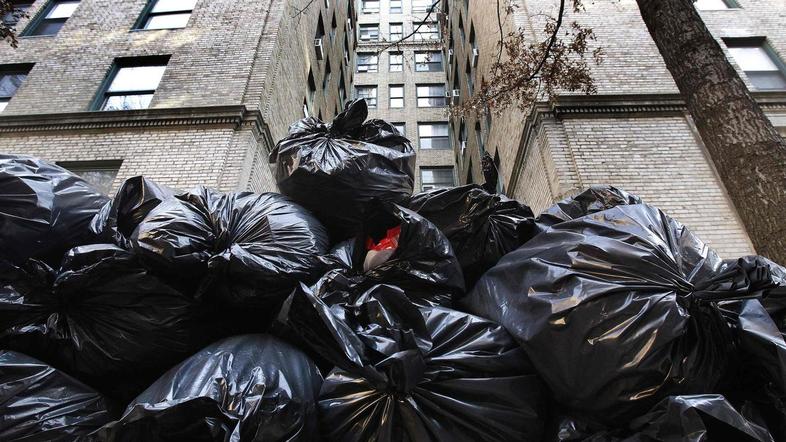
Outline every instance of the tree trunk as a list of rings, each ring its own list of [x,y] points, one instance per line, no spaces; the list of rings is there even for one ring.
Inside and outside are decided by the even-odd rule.
[[[641,15],[683,97],[722,180],[744,224],[757,252],[782,264],[786,264],[786,159],[786,143],[762,111],[726,57],[720,46],[706,27],[691,0],[637,0]]]

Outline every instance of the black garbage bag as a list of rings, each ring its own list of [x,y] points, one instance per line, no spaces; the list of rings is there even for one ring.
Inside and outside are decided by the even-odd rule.
[[[129,239],[136,228],[153,208],[157,207],[164,200],[174,197],[176,191],[165,186],[160,185],[142,176],[137,176],[128,179],[123,183],[113,199],[103,206],[98,214],[92,219],[90,229],[104,242],[116,244],[128,250],[131,246]]]
[[[487,320],[443,307],[415,306],[400,288],[388,285],[376,285],[358,297],[343,291],[315,293],[302,284],[282,308],[280,319],[315,352],[336,365],[323,382],[319,399],[319,410],[322,433],[329,440],[356,441],[427,441],[431,440],[472,441],[540,440],[542,433],[542,386],[523,353],[503,328]]]
[[[693,394],[716,392],[733,370],[730,361],[739,357],[737,324],[730,323],[719,306],[720,301],[744,298],[765,297],[768,290],[781,290],[773,281],[758,281],[739,277],[740,273],[722,262],[717,255],[682,225],[650,205],[623,205],[555,225],[505,257],[480,280],[473,291],[461,301],[468,312],[500,322],[520,343],[560,404],[606,423],[633,418],[644,413],[658,401],[670,395]],[[745,275],[763,275],[769,272],[747,269]],[[772,321],[765,313],[761,320]]]
[[[468,185],[447,189],[438,189],[413,195],[408,207],[433,223],[443,232],[450,241],[462,268],[467,289],[470,289],[485,271],[494,266],[502,256],[514,250],[534,236],[534,216],[530,208],[502,195],[488,193],[478,185]]]
[[[438,228],[421,216],[403,207],[386,203],[375,210],[375,215],[368,220],[355,238],[337,244],[326,259],[330,267],[341,270],[345,276],[351,280],[354,292],[358,295],[377,284],[390,284],[402,288],[414,302],[448,306],[465,293],[464,280],[460,264],[454,253],[450,242]],[[390,248],[379,252],[392,252],[386,255],[380,255],[375,259],[370,259],[380,244],[388,244]]]
[[[209,298],[231,308],[246,308],[269,313],[272,320],[279,305],[300,281],[312,282],[320,277],[324,265],[320,258],[328,251],[329,243],[328,236],[321,224],[307,211],[282,195],[274,193],[222,193],[202,187],[167,199],[151,210],[135,231],[132,240],[135,249],[147,264],[179,279],[190,279],[199,283],[197,296]]]
[[[153,276],[139,264],[132,254],[112,245],[92,245],[75,248],[68,252],[61,268],[56,272],[41,262],[31,261],[22,267],[8,266],[0,271],[0,347],[23,352],[39,359],[114,397],[130,399],[167,369],[209,342],[210,336],[203,336],[209,328],[192,299]]]
[[[0,258],[20,264],[29,258],[42,259],[53,265],[57,265],[66,251],[75,246],[93,243],[96,236],[88,229],[91,219],[109,199],[82,179],[62,168],[33,157],[21,155],[0,154],[0,246]]]
[[[73,378],[37,360],[17,352],[0,350],[0,441],[69,441],[85,436],[110,421],[112,417],[105,399],[100,394]]]
[[[366,102],[362,99],[353,102],[329,124],[325,124],[314,118],[303,119],[291,126],[287,137],[279,141],[270,155],[270,163],[277,162],[276,178],[281,192],[314,213],[325,225],[335,242],[351,237],[360,230],[373,206],[369,204],[375,200],[404,204],[411,195],[413,190],[415,163],[415,152],[408,139],[402,136],[392,125],[381,120],[370,120],[363,123],[367,116]]]
[[[772,442],[776,440],[765,428],[751,421],[738,412],[722,395],[705,394],[701,395],[673,396],[665,398],[646,414],[636,418],[617,429],[591,430],[591,426],[580,420],[566,418],[562,420],[555,440],[562,442],[573,441],[598,442],[664,442],[691,441]]]
[[[121,419],[104,427],[95,434],[96,439],[107,441],[150,441],[167,440],[200,441],[310,441],[319,439],[316,402],[323,378],[312,361],[295,347],[268,335],[243,335],[224,339],[208,346],[170,370],[130,403]]]
[[[544,211],[537,217],[535,231],[540,232],[544,231],[549,227],[556,224],[585,216],[594,213],[612,208],[619,205],[641,204],[643,200],[636,196],[610,185],[594,185],[574,196],[564,199]]]

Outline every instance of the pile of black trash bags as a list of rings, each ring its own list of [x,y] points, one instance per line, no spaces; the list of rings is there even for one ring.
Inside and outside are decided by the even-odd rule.
[[[785,441],[786,436],[786,269],[758,255],[724,260],[680,223],[636,197],[613,187],[594,187],[557,204],[537,217],[523,204],[472,185],[413,194],[415,153],[409,141],[383,120],[368,120],[364,101],[356,101],[328,125],[310,117],[295,124],[271,154],[282,194],[170,189],[143,177],[128,178],[112,200],[60,167],[26,156],[0,154],[0,440],[189,441]]]

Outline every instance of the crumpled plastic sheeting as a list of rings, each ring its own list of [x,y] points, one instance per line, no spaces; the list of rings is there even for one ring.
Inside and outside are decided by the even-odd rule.
[[[314,213],[326,226],[334,242],[349,238],[359,231],[375,206],[369,204],[375,201],[405,204],[413,190],[415,167],[415,151],[407,138],[403,137],[390,123],[374,119],[363,123],[367,116],[367,107],[364,99],[353,101],[330,125],[313,118],[302,119],[290,127],[288,136],[279,141],[270,155],[270,163],[277,162],[276,177],[281,192]]]
[[[19,351],[42,360],[106,393],[130,399],[167,369],[205,344],[202,332],[208,328],[200,319],[193,300],[150,274],[136,260],[132,254],[112,245],[94,245],[75,248],[68,252],[60,270],[56,272],[40,262],[32,261],[22,267],[7,266],[0,270],[0,347]]]
[[[221,193],[201,187],[191,192],[167,199],[151,210],[135,231],[132,240],[135,249],[149,266],[176,278],[201,282],[197,296],[205,295],[222,304],[235,308],[251,308],[268,311],[272,317],[280,304],[300,281],[312,282],[319,278],[323,269],[321,258],[329,249],[328,235],[320,223],[307,211],[284,196],[276,193]]]
[[[705,394],[701,395],[671,396],[663,399],[652,410],[628,423],[625,429],[613,430],[601,430],[593,433],[588,431],[587,427],[579,421],[568,418],[561,420],[556,439],[561,442],[573,441],[596,442],[698,442],[717,441],[740,442],[774,442],[772,435],[764,428],[751,421],[738,412],[722,395]]]
[[[449,238],[463,271],[466,285],[469,290],[483,273],[495,265],[501,257],[515,249],[534,236],[534,216],[530,208],[503,195],[488,193],[478,185],[468,185],[447,189],[438,189],[414,195],[409,203],[409,208],[436,225]]]
[[[575,196],[564,199],[542,212],[536,219],[536,231],[541,232],[553,225],[612,208],[621,205],[641,204],[642,200],[637,196],[628,193],[613,186],[605,185],[596,185],[588,188]]]
[[[129,239],[136,228],[153,208],[166,199],[174,197],[177,191],[156,183],[149,179],[142,176],[137,176],[128,179],[123,183],[113,199],[103,206],[98,214],[92,219],[90,228],[104,242],[113,243],[127,249],[131,247]]]
[[[45,260],[50,264],[57,265],[66,251],[72,247],[95,242],[95,235],[88,229],[91,220],[109,199],[82,179],[60,167],[30,156],[0,154],[0,251],[0,258],[20,264],[29,258]]]
[[[668,395],[714,392],[730,369],[729,361],[739,355],[734,346],[741,335],[729,324],[718,306],[719,301],[762,295],[769,290],[780,290],[774,281],[758,282],[739,277],[740,272],[723,264],[716,254],[684,227],[655,208],[641,204],[619,206],[556,225],[506,256],[480,280],[473,291],[461,303],[467,311],[501,323],[520,343],[560,404],[608,423],[640,415]],[[767,338],[774,342],[783,337],[771,335]],[[768,274],[746,270],[747,275]]]
[[[85,436],[110,421],[112,417],[108,411],[105,399],[95,391],[73,378],[33,358],[12,351],[0,350],[0,441],[68,441]]]
[[[400,206],[391,204],[377,210],[377,215],[368,221],[357,237],[337,244],[326,259],[330,267],[340,270],[354,284],[354,292],[358,295],[377,284],[390,284],[404,289],[413,302],[450,306],[453,300],[463,296],[465,291],[463,274],[450,242],[440,230],[429,221],[417,214]],[[367,237],[375,239],[382,238],[389,227],[401,226],[397,249],[386,262],[365,272],[363,270],[363,263],[367,252],[365,245]]]
[[[170,370],[130,403],[122,417],[97,432],[95,436],[98,440],[115,441],[185,440],[193,441],[310,441],[319,439],[316,403],[322,377],[314,364],[299,349],[268,335],[242,335],[221,340],[205,348]]]
[[[542,433],[542,386],[522,351],[503,328],[487,320],[443,307],[415,306],[402,289],[388,285],[377,285],[357,298],[342,292],[313,293],[302,284],[300,289],[290,297],[282,310],[280,319],[313,350],[337,366],[326,378],[320,393],[319,406],[322,432],[328,440],[355,441],[481,441],[540,440]]]

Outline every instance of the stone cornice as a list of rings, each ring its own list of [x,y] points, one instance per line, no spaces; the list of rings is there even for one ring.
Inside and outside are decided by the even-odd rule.
[[[569,118],[573,116],[579,116],[585,118],[590,115],[629,115],[644,116],[654,114],[682,114],[688,110],[680,94],[658,94],[654,95],[578,95],[564,96],[557,98],[548,110],[559,118]],[[753,92],[753,96],[764,110],[773,110],[786,109],[786,92]]]
[[[268,126],[258,110],[250,110],[244,105],[234,105],[232,106],[215,106],[180,108],[158,108],[138,110],[40,114],[12,115],[0,116],[0,134],[26,132],[77,131],[103,129],[122,129],[209,125],[230,126],[234,128],[249,127],[254,131],[255,136],[264,138],[267,146],[273,146]]]

